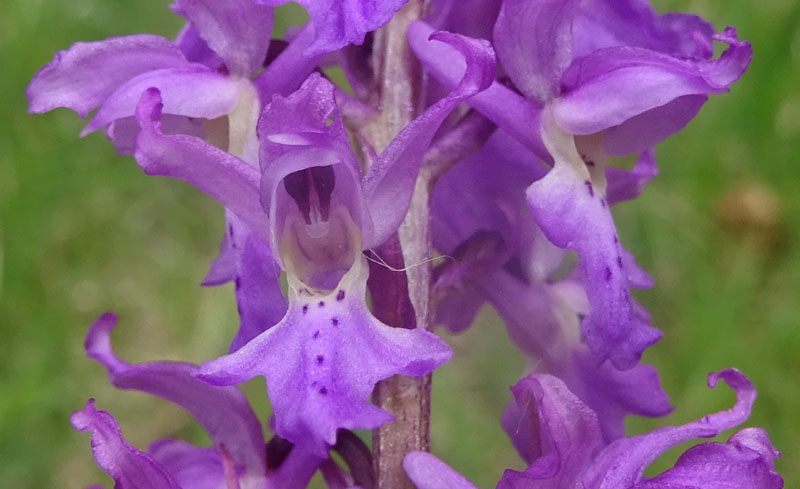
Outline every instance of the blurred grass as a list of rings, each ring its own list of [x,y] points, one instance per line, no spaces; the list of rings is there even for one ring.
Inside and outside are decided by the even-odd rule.
[[[229,287],[206,289],[197,287],[217,247],[223,217],[218,205],[181,183],[145,177],[130,159],[119,157],[100,134],[78,139],[80,120],[64,109],[36,117],[25,112],[24,86],[39,67],[74,42],[147,31],[172,36],[181,24],[161,0],[130,2],[13,0],[0,4],[0,93],[4,116],[0,123],[0,487],[17,489],[77,487],[108,480],[93,466],[87,436],[70,429],[67,416],[91,397],[116,414],[128,438],[141,448],[157,437],[172,436],[203,442],[203,436],[180,410],[147,396],[110,388],[102,368],[84,357],[81,343],[88,324],[105,309],[116,309],[122,319],[114,340],[122,356],[133,361],[162,358],[202,361],[223,351],[237,324]],[[638,433],[665,424],[683,422],[729,405],[731,394],[706,389],[706,372],[735,365],[748,374],[761,393],[749,425],[764,425],[785,456],[779,466],[790,488],[800,483],[799,357],[800,241],[800,35],[800,4],[788,0],[656,1],[658,9],[690,10],[714,20],[716,26],[737,25],[741,36],[754,42],[755,58],[750,71],[729,95],[712,98],[694,122],[659,148],[662,174],[637,201],[619,206],[615,212],[623,241],[656,280],[656,289],[638,294],[666,336],[645,358],[658,366],[677,411],[665,420],[631,420],[630,429]],[[479,325],[460,337],[448,337],[458,356],[440,371],[434,381],[434,450],[485,489],[493,487],[504,467],[519,464],[496,420],[508,398],[507,387],[519,377],[524,365],[489,311]],[[261,414],[267,411],[263,387],[256,382],[247,386]]]

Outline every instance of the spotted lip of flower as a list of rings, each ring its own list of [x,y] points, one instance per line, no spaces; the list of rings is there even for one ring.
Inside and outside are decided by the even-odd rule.
[[[440,339],[423,329],[396,329],[382,324],[370,314],[365,303],[367,269],[360,251],[379,245],[394,232],[406,213],[424,153],[445,117],[464,99],[485,88],[494,77],[494,56],[486,43],[467,41],[444,34],[437,36],[462,51],[469,68],[458,87],[409,124],[378,157],[362,177],[336,108],[332,85],[318,75],[311,76],[299,91],[287,98],[276,97],[265,110],[259,126],[261,144],[261,172],[233,156],[191,136],[164,134],[159,122],[161,105],[157,89],[145,91],[136,114],[142,129],[137,141],[137,160],[147,173],[184,179],[220,201],[263,238],[271,242],[274,254],[280,258],[290,280],[289,308],[283,320],[234,353],[204,365],[198,376],[217,385],[240,383],[256,375],[264,375],[275,410],[278,435],[321,454],[335,441],[336,428],[372,428],[388,421],[391,416],[365,401],[377,381],[395,374],[422,375],[447,360],[452,353]]]
[[[547,375],[531,375],[521,380],[512,390],[519,410],[517,422],[509,433],[522,455],[531,465],[523,472],[506,469],[497,489],[566,489],[577,487],[596,489],[722,488],[779,489],[784,486],[782,479],[774,470],[774,459],[781,455],[772,445],[765,431],[759,428],[745,428],[736,433],[725,443],[710,442],[697,445],[685,452],[671,469],[651,479],[643,477],[644,470],[668,449],[693,439],[713,437],[744,422],[749,417],[755,397],[755,390],[747,378],[735,369],[709,374],[708,385],[713,388],[721,377],[737,394],[736,404],[729,410],[709,415],[681,426],[665,427],[642,435],[621,439],[604,446],[595,413],[574,396],[558,378]],[[421,452],[413,452],[404,459],[404,468],[418,489],[475,489],[474,485],[434,456]]]

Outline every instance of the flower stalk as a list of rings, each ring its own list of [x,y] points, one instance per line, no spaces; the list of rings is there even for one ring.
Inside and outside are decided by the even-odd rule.
[[[375,315],[385,323],[397,327],[429,327],[433,314],[430,308],[431,265],[428,259],[432,254],[429,220],[429,184],[423,171],[417,181],[409,211],[395,238],[391,239],[377,250],[380,258],[393,268],[402,272],[372,268],[374,291],[380,288],[384,299],[372,302]],[[376,68],[380,113],[365,130],[367,139],[376,151],[381,151],[420,111],[420,102],[423,91],[423,79],[419,64],[409,49],[406,37],[408,26],[414,21],[422,18],[425,8],[425,0],[412,0],[401,9],[387,25],[375,32],[373,48],[373,64]],[[430,436],[431,374],[420,377],[395,376],[378,383],[373,394],[375,404],[394,415],[396,420],[373,430],[373,460],[377,488],[414,489],[413,484],[404,472],[402,461],[408,452],[430,449]],[[387,289],[393,290],[393,300],[385,300]],[[406,314],[409,310],[413,312],[413,320]],[[404,264],[414,265],[407,269]]]

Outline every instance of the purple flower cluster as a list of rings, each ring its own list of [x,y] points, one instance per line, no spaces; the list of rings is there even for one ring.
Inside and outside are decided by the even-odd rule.
[[[387,301],[381,281],[371,278],[368,257],[397,238],[400,225],[429,226],[433,250],[449,258],[433,269],[429,297],[437,322],[456,333],[470,327],[478,310],[487,302],[499,312],[511,338],[536,368],[516,384],[502,423],[528,469],[505,471],[498,489],[584,489],[780,488],[783,484],[772,463],[779,454],[763,429],[743,428],[724,443],[702,443],[686,451],[672,469],[652,478],[642,476],[648,465],[669,448],[696,438],[710,438],[747,420],[756,392],[745,376],[732,368],[708,376],[712,388],[721,377],[738,395],[735,407],[684,425],[626,437],[623,420],[626,415],[663,416],[672,410],[654,367],[639,363],[643,351],[662,337],[630,289],[652,287],[652,280],[620,242],[609,207],[637,196],[657,173],[654,146],[689,123],[711,94],[724,93],[747,70],[753,49],[730,27],[718,33],[707,21],[691,14],[657,14],[646,0],[435,0],[407,30],[407,45],[430,78],[410,112],[417,116],[387,144],[374,141],[373,132],[381,113],[377,30],[392,20],[408,0],[300,0],[311,20],[284,40],[270,40],[275,8],[286,0],[177,0],[171,8],[187,22],[175,41],[146,33],[71,46],[38,72],[27,90],[32,113],[67,107],[84,117],[95,111],[82,134],[102,129],[121,154],[132,155],[145,173],[183,180],[219,201],[226,209],[225,235],[203,285],[234,283],[241,324],[228,355],[197,365],[169,361],[132,365],[114,356],[109,339],[117,317],[106,313],[89,329],[85,352],[105,367],[114,386],[151,393],[185,408],[207,431],[214,446],[201,448],[176,440],[157,440],[145,453],[127,443],[113,417],[90,403],[71,417],[75,429],[91,431],[94,457],[120,488],[304,488],[318,470],[332,489],[375,486],[368,457],[350,457],[368,450],[349,430],[379,428],[394,417],[368,401],[377,383],[394,375],[426,376],[453,355],[427,324],[386,325],[369,305]],[[425,451],[405,457],[405,471],[419,489],[467,489],[475,486]],[[274,412],[274,437],[265,442],[260,421],[235,385],[263,375]],[[403,223],[422,185],[429,193],[427,222]],[[322,69],[334,65],[343,69],[351,91],[335,86]],[[630,171],[614,167],[610,157],[638,155]],[[721,55],[713,57],[715,41],[726,45]],[[347,468],[334,461],[330,453],[340,453]]]

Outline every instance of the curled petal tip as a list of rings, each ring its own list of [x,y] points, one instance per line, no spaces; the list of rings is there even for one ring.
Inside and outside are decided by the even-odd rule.
[[[710,388],[715,388],[720,378],[726,382],[733,390],[749,389],[753,389],[753,384],[742,372],[735,368],[727,368],[720,371],[709,373],[707,383]]]
[[[93,422],[92,418],[97,415],[100,411],[97,410],[95,406],[95,398],[89,398],[83,408],[72,413],[70,417],[70,422],[77,431],[85,431],[91,429]]]
[[[428,39],[443,42],[449,44],[459,51],[464,57],[468,67],[459,85],[464,89],[476,93],[486,89],[495,81],[496,55],[491,45],[487,40],[470,38],[444,31],[437,31],[430,34]]]
[[[113,352],[110,340],[110,336],[117,323],[117,315],[113,312],[106,312],[99,317],[89,328],[84,344],[85,351],[88,357],[97,361],[106,367],[112,374],[125,363],[118,359]]]
[[[136,118],[139,124],[143,129],[148,128],[153,128],[160,133],[160,121],[163,107],[163,103],[160,91],[156,87],[151,87],[143,92],[136,108]]]

